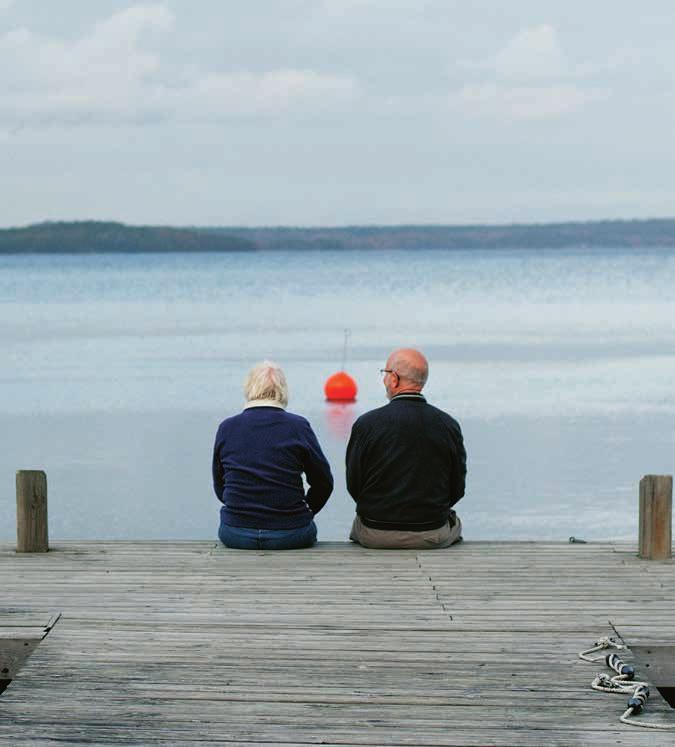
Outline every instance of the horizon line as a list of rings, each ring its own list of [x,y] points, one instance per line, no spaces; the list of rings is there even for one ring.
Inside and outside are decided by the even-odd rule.
[[[167,228],[179,230],[223,229],[240,230],[315,230],[382,229],[396,229],[407,228],[416,229],[439,228],[465,229],[480,228],[541,228],[574,225],[596,225],[616,223],[642,223],[675,221],[675,216],[642,218],[601,218],[584,220],[576,219],[536,222],[478,223],[352,223],[325,225],[299,224],[199,224],[143,223],[127,222],[119,219],[105,218],[46,219],[19,225],[0,226],[0,231],[19,230],[45,225],[76,224],[99,224],[110,223],[133,228]]]

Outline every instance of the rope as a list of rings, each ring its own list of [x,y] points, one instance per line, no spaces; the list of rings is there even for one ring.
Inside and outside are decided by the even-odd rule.
[[[605,655],[601,655],[596,657],[590,657],[589,654],[609,648],[615,648],[620,650],[624,650],[628,647],[620,643],[613,638],[608,636],[605,636],[596,642],[593,647],[579,653],[579,658],[592,663],[605,659]]]
[[[645,728],[652,728],[666,730],[673,730],[675,726],[671,725],[657,724],[644,721],[629,720],[641,711],[646,704],[647,699],[649,695],[649,688],[645,685],[641,685],[636,688],[628,702],[628,707],[624,713],[620,716],[620,721],[629,725],[637,726]]]
[[[593,663],[604,659],[608,667],[618,673],[612,677],[604,673],[598,673],[591,683],[592,689],[604,692],[619,694],[630,694],[628,701],[628,707],[620,717],[620,722],[628,725],[663,730],[675,730],[675,725],[654,723],[635,719],[645,706],[650,693],[648,683],[634,680],[634,671],[633,667],[624,663],[618,655],[614,653],[593,657],[589,655],[608,648],[624,649],[628,647],[609,637],[603,637],[597,641],[593,647],[579,653],[579,658]]]
[[[665,730],[671,730],[675,729],[674,725],[659,724],[635,719],[631,717],[634,711],[633,707],[629,707],[620,717],[621,722],[632,726],[636,726],[644,728],[649,728]]]
[[[624,694],[633,694],[637,686],[648,686],[647,682],[634,681],[630,682],[622,679],[622,675],[611,678],[607,675],[602,673],[597,675],[591,683],[591,687],[595,690],[611,693]]]

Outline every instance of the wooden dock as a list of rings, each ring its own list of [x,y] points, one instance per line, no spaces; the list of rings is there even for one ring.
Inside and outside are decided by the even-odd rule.
[[[63,615],[0,698],[0,744],[252,745],[595,745],[675,745],[675,734],[619,724],[627,697],[591,691],[592,676],[607,668],[578,660],[577,653],[616,628],[675,640],[675,568],[672,561],[658,562],[637,559],[634,545],[467,542],[445,551],[372,551],[344,543],[323,543],[310,550],[274,553],[231,551],[209,542],[56,543],[49,553],[17,555],[9,545],[0,545],[0,611],[17,619],[43,621],[59,611]],[[675,714],[655,690],[641,719],[675,726]]]

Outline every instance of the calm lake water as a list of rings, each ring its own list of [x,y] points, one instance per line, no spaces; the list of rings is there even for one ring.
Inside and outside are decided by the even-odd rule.
[[[242,407],[241,383],[249,366],[266,357],[285,367],[291,390],[290,410],[305,415],[313,425],[335,472],[337,490],[318,519],[320,539],[345,539],[353,516],[353,504],[344,487],[344,450],[352,422],[362,412],[385,403],[379,369],[394,346],[418,346],[430,359],[429,401],[451,412],[463,426],[469,461],[467,495],[458,506],[468,539],[636,538],[637,526],[637,484],[644,473],[672,473],[675,469],[675,252],[664,250],[577,250],[543,251],[290,252],[222,255],[64,256],[0,257],[0,540],[15,536],[14,473],[19,468],[42,468],[48,472],[52,538],[215,538],[219,506],[210,485],[211,447],[218,422]],[[352,329],[347,367],[359,384],[358,402],[350,405],[327,404],[321,391],[325,378],[340,367],[344,328]]]

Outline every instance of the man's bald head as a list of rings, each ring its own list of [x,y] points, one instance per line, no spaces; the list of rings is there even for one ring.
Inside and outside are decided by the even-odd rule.
[[[428,363],[424,355],[417,350],[409,348],[404,348],[393,351],[390,355],[386,364],[386,368],[392,370],[398,375],[400,386],[396,388],[402,391],[421,391],[426,383],[428,376]]]

